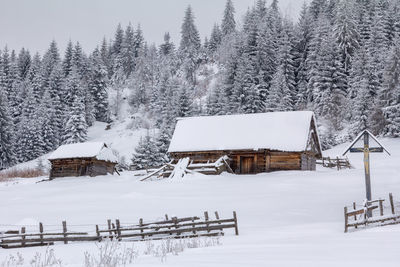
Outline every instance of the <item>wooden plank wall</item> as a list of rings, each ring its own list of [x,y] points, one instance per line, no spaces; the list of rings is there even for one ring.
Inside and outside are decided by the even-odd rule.
[[[316,170],[316,158],[314,156],[306,154],[302,154],[301,157],[301,170],[305,170],[312,171]]]
[[[277,170],[300,170],[301,168],[301,157],[300,153],[280,152],[270,152],[271,157],[270,158],[270,171]]]
[[[233,171],[238,174],[240,173],[240,165],[241,157],[254,157],[254,172],[257,173],[282,170],[315,170],[315,157],[312,155],[296,152],[273,152],[266,150],[260,150],[258,151],[222,151],[181,153],[171,153],[171,158],[178,159],[188,157],[195,163],[205,163],[209,161],[214,161],[225,155],[229,156],[231,160],[230,165]]]
[[[51,161],[52,167],[50,175],[50,178],[66,177],[86,175],[92,176],[101,175],[105,175],[108,173],[114,174],[115,163],[108,162],[104,161],[100,161],[94,158],[85,158],[83,159],[65,159],[53,160]]]

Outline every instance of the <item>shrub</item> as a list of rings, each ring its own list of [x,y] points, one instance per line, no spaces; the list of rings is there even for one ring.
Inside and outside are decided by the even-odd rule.
[[[12,168],[10,169],[4,170],[0,172],[0,181],[5,181],[10,179],[11,178],[31,178],[48,175],[48,173],[42,169],[34,168],[22,168],[20,169],[16,168]]]

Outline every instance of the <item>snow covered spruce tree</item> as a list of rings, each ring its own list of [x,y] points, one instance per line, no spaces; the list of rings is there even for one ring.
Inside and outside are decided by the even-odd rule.
[[[234,33],[236,29],[236,23],[234,15],[235,15],[235,10],[232,0],[227,0],[225,7],[223,18],[221,26],[221,31],[223,39],[224,38]]]
[[[400,137],[400,36],[395,40],[395,44],[388,55],[387,59],[386,68],[384,74],[384,84],[382,90],[380,91],[379,98],[380,105],[383,106],[383,115],[385,119],[385,126],[382,132],[385,136]]]
[[[80,143],[86,141],[87,137],[87,129],[88,127],[86,122],[85,113],[85,108],[82,97],[78,95],[74,97],[72,106],[68,115],[68,118],[65,124],[64,132],[63,137],[63,143],[65,144]]]
[[[188,6],[186,10],[183,22],[181,28],[181,40],[179,50],[180,58],[181,58],[186,80],[192,85],[196,85],[196,72],[198,65],[200,48],[201,44],[199,33],[196,26],[194,22],[194,15],[191,6]]]
[[[138,169],[143,169],[147,168],[156,167],[162,164],[158,156],[158,150],[156,144],[156,143],[149,133],[147,133],[147,135],[141,138],[138,145],[135,149],[135,153],[133,154],[132,161],[133,168]]]
[[[14,150],[14,142],[12,134],[12,128],[11,119],[8,113],[6,99],[0,91],[0,170],[7,168],[13,165],[16,161]]]
[[[107,94],[108,78],[107,67],[104,62],[100,51],[96,48],[93,53],[91,57],[91,75],[89,85],[91,93],[93,97],[94,105],[94,115],[97,121],[108,122],[110,118],[108,103],[108,92]]]

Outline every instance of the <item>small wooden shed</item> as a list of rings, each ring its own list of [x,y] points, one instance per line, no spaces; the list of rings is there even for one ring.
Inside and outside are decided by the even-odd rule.
[[[78,176],[94,176],[112,174],[114,173],[117,162],[117,158],[104,142],[88,142],[86,143],[80,143],[64,145],[60,146],[57,150],[52,153],[48,159],[51,163],[50,179],[61,177]]]
[[[192,117],[178,119],[174,134],[172,138],[168,152],[172,159],[177,160],[188,157],[195,163],[202,163],[213,162],[226,154],[230,159],[230,166],[235,173],[244,174],[266,172],[280,170],[316,170],[316,159],[322,156],[319,138],[316,127],[316,122],[313,112],[307,111],[294,111],[292,112],[281,112],[217,116]]]

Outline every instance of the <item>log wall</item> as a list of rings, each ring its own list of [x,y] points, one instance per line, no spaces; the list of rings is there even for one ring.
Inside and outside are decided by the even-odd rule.
[[[238,174],[267,172],[271,171],[288,170],[315,170],[315,156],[311,154],[299,152],[286,152],[263,150],[259,150],[257,151],[218,151],[196,152],[172,153],[170,155],[173,159],[178,160],[182,158],[189,157],[195,163],[205,163],[215,161],[226,154],[231,159],[230,164],[233,171]],[[245,166],[246,170],[241,169],[244,165],[241,164],[245,157],[247,160]],[[248,167],[248,161],[251,157],[253,163],[250,169]]]
[[[116,163],[113,163],[105,161],[101,161],[94,158],[77,158],[73,159],[63,159],[51,160],[52,167],[50,173],[50,178],[52,179],[60,177],[83,176],[92,176],[105,175],[109,173],[113,174]]]

